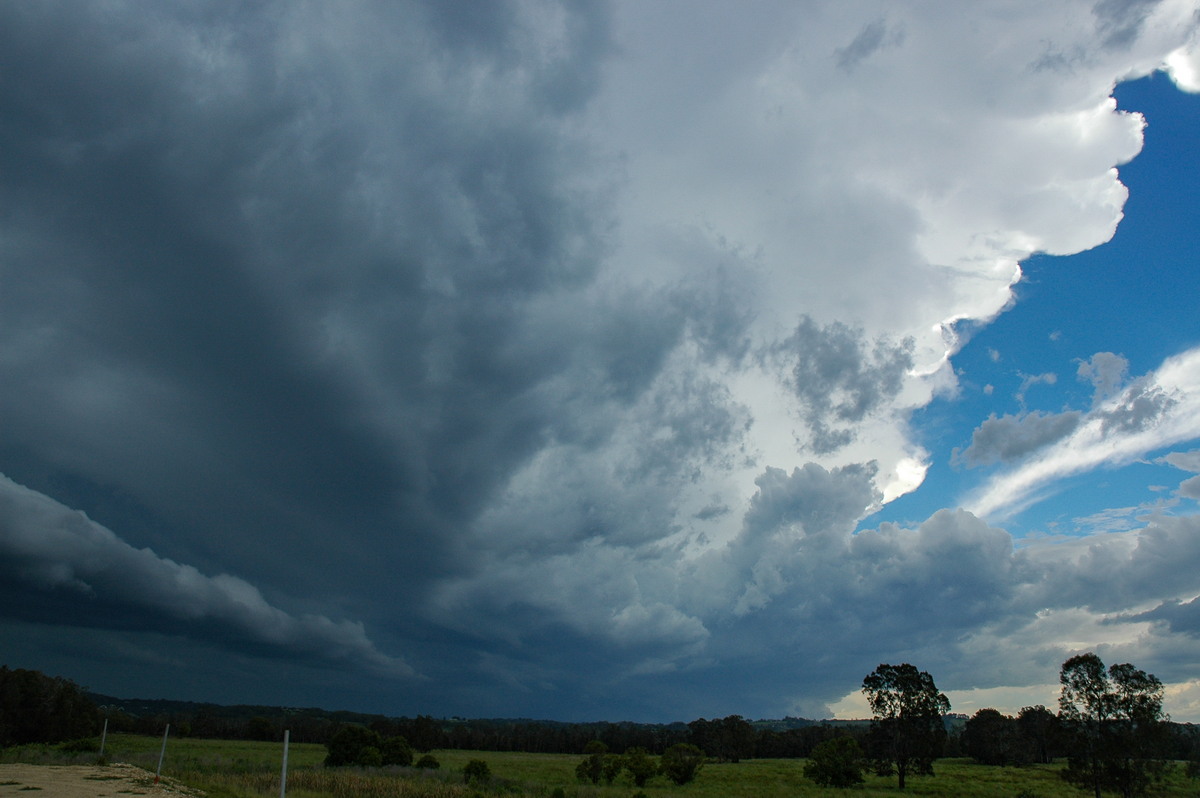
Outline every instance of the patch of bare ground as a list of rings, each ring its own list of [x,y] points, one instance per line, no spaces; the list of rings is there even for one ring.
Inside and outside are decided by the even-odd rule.
[[[204,793],[164,777],[156,784],[154,774],[135,766],[122,763],[116,763],[109,765],[73,765],[69,766],[16,764],[0,764],[0,798],[124,798],[128,796],[156,796],[202,798]]]

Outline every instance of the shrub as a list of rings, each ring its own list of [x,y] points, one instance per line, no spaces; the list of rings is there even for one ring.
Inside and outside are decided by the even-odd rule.
[[[484,760],[472,759],[464,767],[464,783],[470,783],[472,782],[485,783],[489,781],[491,776],[489,766]]]
[[[413,752],[406,739],[402,736],[391,736],[384,739],[381,746],[382,764],[389,766],[400,766],[407,767],[413,763]]]
[[[645,748],[639,747],[628,748],[622,758],[624,767],[630,774],[635,784],[638,788],[645,786],[646,782],[659,772],[659,766],[649,754]]]
[[[429,754],[425,754],[416,761],[415,767],[425,769],[440,769],[440,763],[436,758]]]
[[[382,753],[379,748],[372,746],[366,746],[360,750],[354,764],[364,767],[380,767],[384,762]]]
[[[804,768],[804,776],[821,786],[845,788],[863,783],[864,762],[862,749],[854,738],[844,736],[826,740],[818,745],[813,751],[809,761]]]
[[[605,756],[608,749],[606,744],[598,740],[593,740],[588,742],[584,750],[586,758],[577,765],[575,772],[577,779],[581,781],[589,781],[594,784],[598,783],[603,773]]]
[[[678,785],[686,784],[694,779],[702,766],[705,758],[704,752],[697,746],[686,743],[678,743],[668,748],[661,757],[661,771],[673,782]]]
[[[371,729],[355,725],[347,725],[339,729],[330,739],[326,746],[328,752],[325,761],[325,766],[332,767],[361,764],[360,756],[365,748],[372,747],[379,753],[382,743],[379,735]]]

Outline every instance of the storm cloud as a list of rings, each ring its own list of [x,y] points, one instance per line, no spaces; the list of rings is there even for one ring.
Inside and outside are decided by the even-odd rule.
[[[1094,550],[1018,545],[987,517],[1045,483],[1030,469],[1089,434],[1142,455],[1194,428],[1193,352],[1181,355],[1131,387],[1114,360],[1095,357],[1079,369],[1105,396],[1089,412],[990,417],[963,456],[972,464],[1015,462],[970,511],[946,508],[914,523],[859,528],[871,511],[920,485],[930,458],[909,425],[913,412],[957,390],[958,333],[1009,308],[1022,257],[1087,250],[1113,236],[1127,194],[1115,167],[1138,155],[1145,120],[1114,106],[1115,80],[1194,63],[1195,21],[1188,3],[1070,5],[1076,19],[1035,2],[969,19],[933,6],[684,3],[404,1],[341,6],[314,4],[9,3],[0,8],[0,625],[13,665],[65,669],[98,648],[88,686],[117,694],[153,689],[202,700],[336,705],[382,712],[672,720],[695,715],[820,712],[884,657],[920,655],[961,688],[1002,683],[991,650],[1056,613],[1118,614],[1086,574],[1110,565],[1129,603],[1191,602],[1200,584],[1150,553],[1159,537],[1185,544],[1184,530],[1154,523]],[[176,685],[161,675],[165,660],[199,671]],[[1170,630],[1168,614],[1138,622]]]

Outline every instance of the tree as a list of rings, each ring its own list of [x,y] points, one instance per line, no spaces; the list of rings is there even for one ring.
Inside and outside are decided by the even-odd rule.
[[[674,783],[681,786],[693,780],[703,765],[705,754],[699,747],[689,743],[677,743],[666,749],[662,755],[660,766],[663,773]]]
[[[726,717],[719,722],[719,737],[721,749],[718,756],[735,764],[743,758],[753,757],[756,738],[754,727],[740,715],[732,715]]]
[[[1058,718],[1041,704],[1020,709],[1017,718],[1018,732],[1029,754],[1031,760],[1043,764],[1048,764],[1054,759],[1058,738]]]
[[[701,718],[688,724],[691,742],[719,761],[739,762],[743,758],[753,757],[756,738],[754,727],[740,715],[732,715],[721,719],[708,720]]]
[[[854,738],[846,736],[827,739],[815,747],[811,755],[810,760],[804,767],[804,776],[819,785],[842,788],[850,787],[863,783],[864,755],[860,746]]]
[[[1059,717],[1069,742],[1068,767],[1062,772],[1063,778],[1083,789],[1089,789],[1099,798],[1103,790],[1116,791],[1127,798],[1144,794],[1150,785],[1165,776],[1166,763],[1162,755],[1165,726],[1162,709],[1163,685],[1157,678],[1127,663],[1114,665],[1105,671],[1104,664],[1095,653],[1087,653],[1070,658],[1063,663],[1060,673]]]
[[[986,708],[977,711],[967,722],[962,732],[962,745],[966,754],[982,764],[1003,766],[1028,764],[1030,757],[1029,748],[1020,736],[1018,724],[1014,718],[1007,716],[992,708]]]
[[[905,663],[900,665],[882,664],[864,679],[862,688],[874,715],[869,742],[870,750],[880,772],[890,772],[893,767],[898,777],[898,788],[904,790],[908,773],[933,775],[933,762],[941,753],[946,737],[943,716],[949,712],[950,704],[946,696],[938,691],[931,675]]]
[[[404,724],[404,729],[402,733],[416,751],[427,753],[436,748],[444,747],[448,739],[443,729],[431,716],[423,715],[418,715],[415,720]]]

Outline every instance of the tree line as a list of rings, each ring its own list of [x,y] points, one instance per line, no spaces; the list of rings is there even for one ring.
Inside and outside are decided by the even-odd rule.
[[[99,718],[96,707],[76,684],[66,679],[48,676],[35,670],[13,669],[3,665],[0,669],[0,748],[31,743],[57,742],[88,737],[99,733]]]
[[[33,671],[0,667],[0,746],[79,739],[97,734],[105,720],[110,731],[158,735],[168,722],[176,735],[232,739],[279,740],[287,728],[293,741],[329,744],[349,728],[368,731],[349,738],[375,741],[358,747],[377,749],[382,762],[412,762],[411,752],[453,749],[585,754],[588,774],[622,766],[632,773],[647,766],[640,758],[697,750],[707,761],[735,762],[753,758],[803,758],[811,760],[805,771],[819,783],[845,787],[868,770],[896,776],[901,789],[910,775],[932,774],[934,761],[941,756],[967,756],[987,765],[1016,766],[1066,759],[1063,778],[1098,796],[1105,791],[1137,796],[1162,779],[1173,761],[1186,761],[1189,775],[1200,778],[1200,727],[1169,722],[1162,710],[1163,686],[1157,678],[1127,663],[1106,668],[1095,653],[1070,658],[1062,664],[1058,713],[1040,705],[1023,708],[1014,716],[983,708],[970,717],[949,715],[950,705],[929,674],[909,665],[882,664],[864,679],[862,688],[874,715],[870,722],[817,722],[791,718],[780,721],[750,721],[738,715],[668,724],[616,723],[568,723],[522,719],[408,718],[324,710],[117,699],[89,694],[70,681]]]
[[[1178,758],[1187,760],[1187,775],[1200,779],[1200,739],[1194,727],[1169,724],[1163,711],[1164,686],[1158,678],[1126,662],[1106,667],[1095,653],[1073,656],[1061,665],[1058,714],[1039,706],[1023,708],[1014,718],[992,709],[980,709],[964,725],[959,741],[962,751],[984,765],[1017,766],[1066,758],[1066,767],[1059,772],[1066,781],[1100,798],[1106,791],[1128,798],[1144,795],[1163,780]],[[899,789],[904,790],[908,775],[934,775],[934,762],[944,754],[948,735],[945,722],[951,703],[937,688],[931,675],[908,664],[882,664],[864,679],[862,689],[874,714],[870,728],[861,741],[848,735],[821,743],[812,753],[804,774],[821,785],[847,788],[863,781],[863,771],[873,768],[878,775],[896,775]]]

